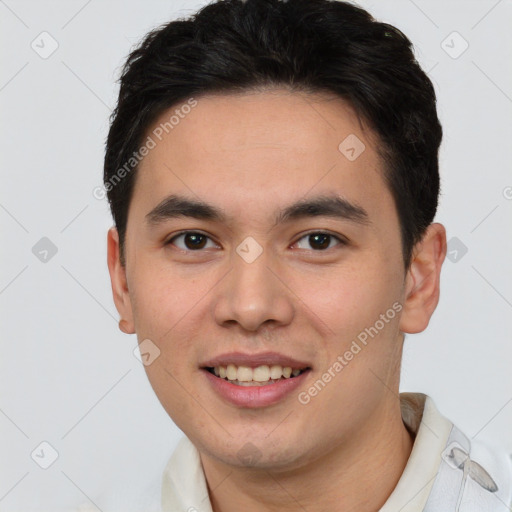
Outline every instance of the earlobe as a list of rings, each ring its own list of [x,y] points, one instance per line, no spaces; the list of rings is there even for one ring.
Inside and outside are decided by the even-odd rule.
[[[422,332],[427,326],[439,300],[440,290],[440,272],[446,253],[446,232],[444,226],[438,223],[433,223],[428,228],[422,240],[415,246],[411,263],[406,276],[404,306],[400,324],[400,331],[408,333],[415,333]]]
[[[118,324],[121,331],[127,334],[134,334],[135,330],[134,332],[132,325],[130,323],[123,319],[120,319],[119,323]]]
[[[119,327],[121,331],[127,334],[133,334],[135,333],[131,303],[128,288],[126,276],[126,268],[121,265],[120,256],[120,248],[118,230],[114,227],[109,229],[107,236],[107,262],[109,271],[114,302],[121,318],[119,322]]]

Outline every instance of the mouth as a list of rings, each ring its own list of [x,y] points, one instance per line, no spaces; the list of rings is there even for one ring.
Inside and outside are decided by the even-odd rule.
[[[223,354],[202,362],[199,367],[210,390],[223,401],[240,408],[260,408],[275,405],[296,393],[299,388],[305,385],[313,368],[309,362],[299,360],[281,353],[267,351],[258,353],[231,352]]]
[[[310,370],[310,367],[300,367],[283,366],[275,364],[271,365],[261,365],[254,367],[246,366],[242,365],[238,366],[232,363],[226,365],[222,365],[205,367],[203,369],[220,379],[235,385],[248,387],[251,386],[264,386],[273,385],[283,381],[293,379]]]

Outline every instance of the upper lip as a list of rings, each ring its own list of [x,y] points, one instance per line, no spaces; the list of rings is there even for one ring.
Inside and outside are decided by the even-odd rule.
[[[264,365],[279,365],[283,367],[290,367],[294,369],[302,369],[310,367],[309,363],[275,352],[266,352],[250,354],[239,352],[232,352],[219,355],[200,364],[201,367],[205,368],[222,366],[226,366],[231,363],[237,366],[245,366],[253,368]]]

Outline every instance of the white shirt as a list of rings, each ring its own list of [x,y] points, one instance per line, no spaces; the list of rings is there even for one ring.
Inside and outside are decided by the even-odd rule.
[[[470,440],[437,411],[432,399],[420,393],[401,393],[402,417],[405,425],[415,436],[413,448],[403,473],[397,485],[379,512],[509,512],[512,508],[512,461],[510,457]],[[162,512],[213,512],[210,501],[205,477],[197,449],[185,436],[179,443],[170,459],[162,476],[161,500]]]

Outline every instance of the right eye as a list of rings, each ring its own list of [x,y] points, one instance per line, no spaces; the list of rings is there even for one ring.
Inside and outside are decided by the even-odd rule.
[[[200,250],[204,248],[218,247],[208,236],[202,233],[194,231],[186,231],[176,235],[167,241],[165,245],[174,245],[178,248],[185,251],[196,251]],[[210,241],[212,245],[208,246],[208,241]]]

